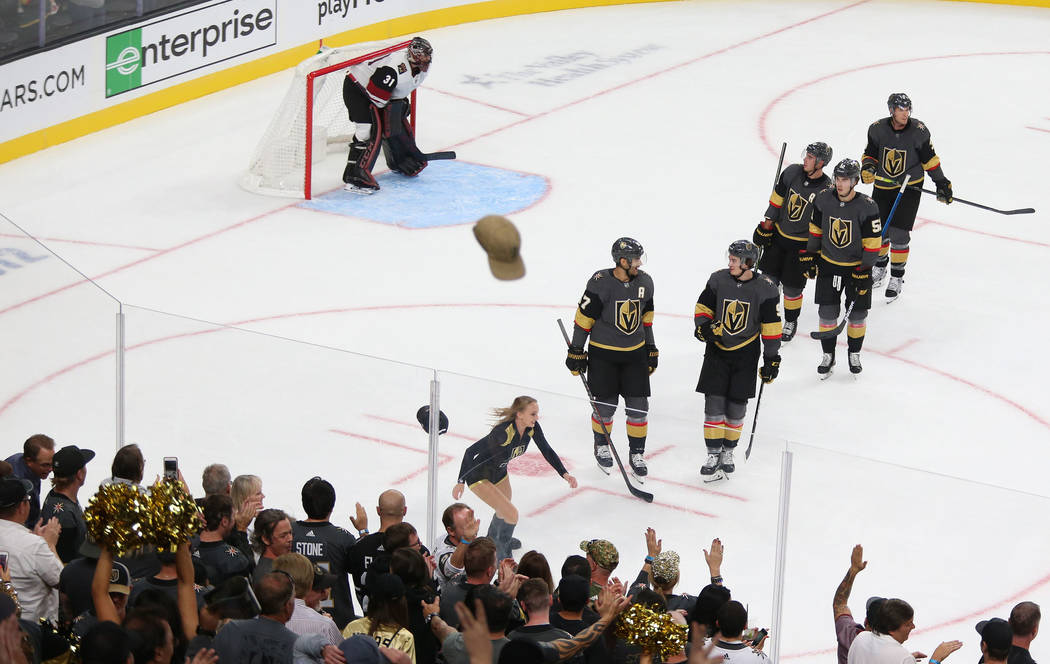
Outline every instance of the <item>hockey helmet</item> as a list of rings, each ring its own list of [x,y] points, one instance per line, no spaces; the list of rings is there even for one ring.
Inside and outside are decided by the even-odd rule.
[[[417,36],[412,39],[407,49],[408,59],[410,63],[418,67],[423,71],[427,70],[432,60],[433,49],[429,41],[424,38]]]
[[[904,109],[910,111],[912,108],[912,102],[906,93],[893,93],[888,97],[887,104],[891,115],[895,108]]]
[[[850,158],[846,158],[837,163],[834,169],[834,177],[840,177],[851,178],[855,185],[859,180],[861,168],[859,162]]]
[[[806,146],[804,155],[811,155],[816,159],[822,162],[822,167],[828,165],[831,161],[833,154],[832,148],[827,144],[823,142],[813,142]]]
[[[636,258],[644,261],[645,252],[641,244],[635,239],[628,237],[621,237],[614,242],[612,246],[611,253],[612,257],[618,266],[620,258],[626,258],[630,264]]]
[[[741,239],[733,242],[729,245],[728,252],[728,256],[735,256],[740,260],[742,265],[745,270],[754,268],[759,259],[759,249],[757,245],[752,242],[745,239]]]

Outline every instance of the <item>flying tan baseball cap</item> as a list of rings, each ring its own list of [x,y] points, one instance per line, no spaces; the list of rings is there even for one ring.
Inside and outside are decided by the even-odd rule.
[[[525,266],[520,255],[521,241],[520,235],[512,222],[505,217],[498,215],[489,215],[484,217],[475,224],[473,231],[476,239],[488,255],[490,270],[498,280],[514,280],[523,277],[525,273]]]

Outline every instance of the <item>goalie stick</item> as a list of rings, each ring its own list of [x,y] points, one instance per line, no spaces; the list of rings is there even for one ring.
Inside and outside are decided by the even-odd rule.
[[[850,300],[843,317],[841,321],[833,328],[825,330],[811,331],[810,336],[814,339],[824,339],[837,337],[845,327],[847,323],[854,306],[854,301]],[[907,179],[902,184],[886,221],[883,225],[881,235],[884,239],[893,216],[897,209],[904,191],[907,185]]]
[[[601,424],[602,431],[611,450],[616,463],[631,494],[649,503],[653,502],[653,494],[642,490],[634,486],[630,480],[619,456],[610,434],[599,412],[585,375],[581,372],[579,375],[584,387],[591,405],[595,420]],[[571,347],[571,341],[561,319],[556,319],[567,347]]]
[[[453,160],[457,158],[456,151],[442,151],[430,153],[423,153],[418,151],[415,155],[417,159],[420,159],[424,161],[447,160]]]
[[[963,199],[953,196],[952,198],[953,202],[957,202],[974,207],[985,210],[1004,215],[1031,214],[1035,212],[1034,208],[1023,208],[1008,210],[1003,210]],[[927,194],[937,196],[937,191],[921,187],[920,191]],[[895,181],[878,175],[877,179],[883,182],[897,184]]]

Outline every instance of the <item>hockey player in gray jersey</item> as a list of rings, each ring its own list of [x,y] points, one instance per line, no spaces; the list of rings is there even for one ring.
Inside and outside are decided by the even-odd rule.
[[[696,391],[705,394],[703,431],[708,455],[701,469],[701,476],[710,476],[721,470],[727,473],[735,472],[734,451],[740,439],[748,399],[755,396],[756,372],[766,384],[772,382],[779,373],[782,324],[778,310],[779,290],[770,278],[754,271],[760,252],[755,244],[746,240],[737,240],[730,245],[728,251],[728,268],[713,272],[695,305],[694,321],[696,338],[707,345]],[[762,368],[758,367],[760,354],[763,358]]]
[[[779,284],[783,290],[784,317],[782,342],[789,342],[794,336],[801,309],[806,281],[798,262],[798,256],[806,249],[813,202],[816,194],[830,185],[830,180],[822,169],[831,162],[833,150],[824,142],[814,142],[807,146],[802,156],[802,163],[789,165],[781,174],[771,194],[764,218],[757,227],[753,236],[754,243],[764,248],[758,264],[759,270]]]
[[[841,296],[855,304],[850,312],[847,333],[850,371],[855,374],[861,373],[860,353],[866,332],[866,317],[871,304],[872,269],[879,252],[882,228],[878,207],[871,198],[854,190],[860,176],[860,164],[854,159],[843,159],[834,168],[834,187],[824,190],[815,200],[807,251],[800,259],[805,266],[807,277],[816,279],[816,302],[818,306],[819,327],[823,331],[837,328]],[[823,354],[817,371],[822,380],[829,376],[835,363],[835,336],[821,339]]]
[[[620,394],[624,396],[631,472],[643,482],[648,470],[644,457],[647,430],[648,398],[650,394],[649,376],[657,368],[659,353],[653,338],[652,325],[654,314],[652,278],[640,268],[644,261],[643,245],[631,238],[624,237],[614,241],[611,252],[616,266],[595,272],[588,282],[579,303],[566,365],[573,374],[585,373],[599,413],[607,429],[611,429]],[[596,459],[602,471],[609,473],[613,465],[612,454],[602,428],[592,412],[591,421]]]
[[[433,50],[429,42],[421,37],[414,37],[406,49],[390,53],[349,67],[343,85],[343,99],[351,121],[356,125],[343,176],[346,190],[353,193],[372,194],[380,188],[371,172],[382,144],[387,164],[391,170],[415,177],[428,163],[419,159],[420,152],[415,144],[414,129],[408,119],[410,112],[409,98],[412,92],[421,85],[427,74],[432,58]]]
[[[940,159],[934,151],[929,129],[924,123],[911,117],[912,103],[907,94],[894,92],[887,100],[890,116],[873,122],[868,129],[861,176],[864,184],[874,184],[872,197],[878,206],[881,218],[887,220],[903,180],[907,179],[909,185],[904,191],[881,246],[878,260],[872,272],[872,288],[878,288],[884,279],[887,265],[890,269],[890,278],[886,291],[886,298],[891,302],[900,295],[909,254],[910,233],[914,225],[921,197],[921,188],[927,171],[936,185],[937,200],[949,205],[953,200],[952,185],[942,171]]]

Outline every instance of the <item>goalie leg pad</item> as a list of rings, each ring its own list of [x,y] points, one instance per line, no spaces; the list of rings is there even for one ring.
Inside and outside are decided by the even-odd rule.
[[[388,167],[392,170],[408,176],[418,175],[428,164],[415,142],[413,129],[409,121],[410,106],[407,99],[392,100],[385,110],[385,121],[383,147],[383,151]]]

